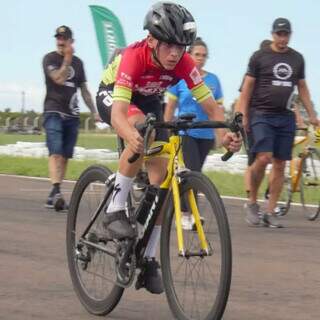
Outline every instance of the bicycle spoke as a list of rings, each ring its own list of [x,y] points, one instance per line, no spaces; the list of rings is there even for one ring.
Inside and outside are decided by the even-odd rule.
[[[201,197],[197,196],[197,204],[200,216],[203,224],[203,228],[207,243],[212,250],[209,255],[201,256],[201,249],[198,232],[190,230],[183,230],[184,241],[185,257],[179,256],[177,252],[177,234],[173,214],[170,216],[169,237],[166,243],[170,244],[168,251],[162,250],[162,264],[164,281],[171,281],[171,283],[166,285],[169,303],[177,318],[202,320],[207,318],[214,319],[218,316],[222,315],[225,305],[228,292],[228,288],[224,287],[227,282],[227,287],[231,276],[229,273],[231,265],[224,265],[225,255],[227,255],[227,262],[232,252],[225,251],[228,246],[223,242],[227,239],[223,233],[225,229],[220,228],[225,225],[226,221],[221,222],[217,219],[225,218],[224,212],[221,209],[221,204],[215,203],[212,198],[212,195],[215,191],[210,187],[202,186],[202,180],[198,186],[197,180],[192,180],[190,184],[186,184],[183,190],[183,193],[188,193],[188,187],[193,189],[194,194],[201,194]],[[170,263],[164,262],[164,256],[169,257]],[[170,272],[170,277],[167,278],[166,272]],[[189,251],[193,255],[188,255]],[[226,276],[228,280],[223,280]],[[183,200],[183,194],[181,194]]]

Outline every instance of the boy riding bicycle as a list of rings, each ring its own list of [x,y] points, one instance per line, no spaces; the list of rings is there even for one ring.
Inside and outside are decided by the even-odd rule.
[[[129,163],[128,160],[134,153],[143,154],[143,139],[135,127],[136,124],[144,122],[145,115],[150,112],[154,113],[159,121],[163,119],[160,97],[168,86],[177,83],[181,78],[185,80],[194,97],[208,115],[209,120],[223,120],[224,118],[208,87],[204,84],[203,80],[192,59],[186,51],[186,46],[190,45],[196,38],[196,24],[190,12],[180,5],[167,2],[160,2],[153,5],[145,17],[144,28],[150,32],[145,39],[135,43],[124,49],[106,68],[97,96],[97,106],[102,119],[112,125],[119,136],[127,142],[126,147],[119,159],[119,169],[116,175],[114,192],[104,218],[104,226],[109,236],[115,239],[133,238],[135,233],[126,216],[125,205],[134,178],[142,164],[143,160],[142,154],[135,163]],[[163,293],[161,276],[158,270],[159,266],[155,259],[156,250],[160,235],[161,225],[161,215],[153,230],[145,252],[145,264],[142,271],[144,287],[152,293]],[[153,185],[160,185],[166,174],[167,160],[162,158],[156,158],[146,163],[150,182]],[[230,151],[235,152],[240,149],[241,141],[235,134],[228,132],[222,136],[222,145]],[[155,136],[155,140],[167,140],[166,132],[158,130]]]

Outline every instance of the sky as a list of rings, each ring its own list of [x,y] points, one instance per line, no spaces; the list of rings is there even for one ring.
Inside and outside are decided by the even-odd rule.
[[[57,0],[53,1],[33,0],[12,0],[7,2],[1,1],[0,20],[0,37],[1,41],[0,60],[0,111],[9,108],[14,111],[21,111],[23,91],[25,95],[24,105],[26,110],[42,111],[45,92],[44,78],[41,64],[43,56],[56,48],[54,34],[56,28],[60,25],[68,25],[73,30],[75,41],[75,54],[81,58],[84,63],[89,89],[94,98],[100,81],[103,68],[99,53],[92,17],[88,5],[100,5],[108,8],[119,18],[122,24],[127,44],[143,39],[147,34],[142,27],[145,14],[155,1],[137,0],[90,0]],[[224,93],[226,108],[238,97],[238,89],[247,67],[248,60],[263,39],[271,38],[271,25],[276,17],[287,17],[291,22],[293,31],[290,46],[304,55],[306,66],[306,79],[315,105],[320,115],[320,70],[319,66],[320,46],[319,36],[320,30],[320,1],[312,0],[267,0],[263,1],[251,0],[219,0],[182,0],[177,2],[185,6],[193,15],[197,24],[198,34],[209,46],[209,57],[205,69],[218,75],[220,79]],[[87,111],[86,106],[81,101],[81,112]]]

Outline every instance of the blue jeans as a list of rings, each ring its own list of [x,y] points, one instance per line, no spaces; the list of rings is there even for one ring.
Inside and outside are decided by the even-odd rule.
[[[61,155],[67,159],[72,158],[75,144],[76,144],[78,134],[78,130],[80,122],[79,118],[76,118],[64,116],[58,113],[49,112],[44,114],[44,121],[43,125],[45,129],[46,133],[46,144],[49,152],[49,156],[54,154]]]

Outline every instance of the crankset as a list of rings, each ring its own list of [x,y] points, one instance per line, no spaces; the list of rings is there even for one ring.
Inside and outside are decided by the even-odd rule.
[[[130,287],[135,277],[136,264],[136,260],[134,246],[135,241],[127,239],[118,242],[116,250],[115,265],[115,269],[117,277],[117,281],[116,284],[124,288]]]

